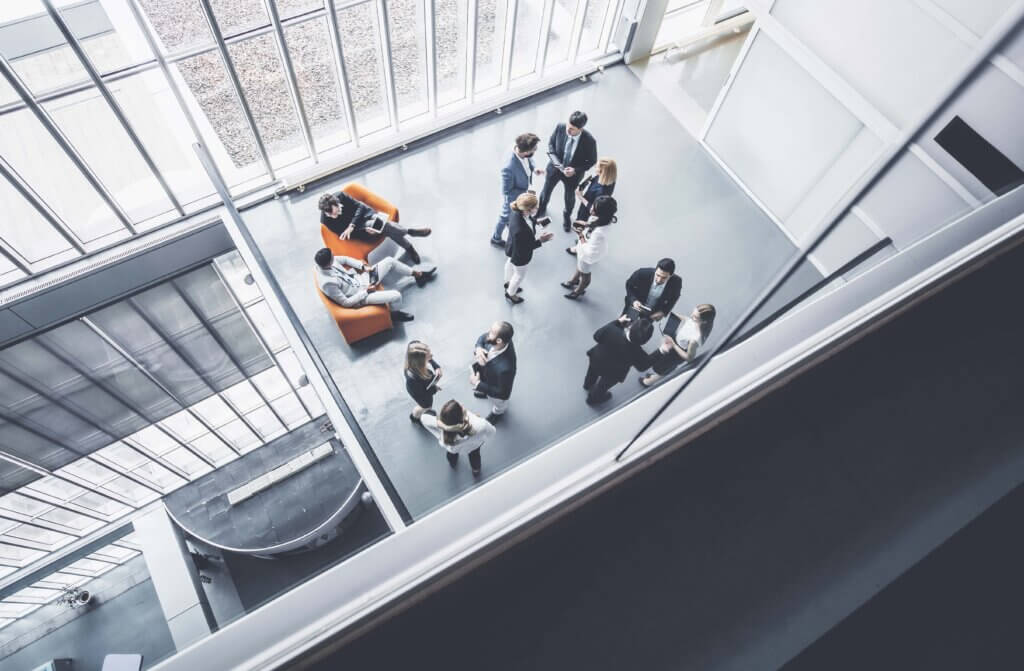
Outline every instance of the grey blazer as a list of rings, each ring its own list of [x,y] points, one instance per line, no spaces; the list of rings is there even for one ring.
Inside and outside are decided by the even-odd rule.
[[[513,153],[501,171],[502,181],[502,192],[506,203],[510,203],[530,188],[532,173],[535,168],[532,157],[527,159],[531,174],[525,174],[520,158]]]

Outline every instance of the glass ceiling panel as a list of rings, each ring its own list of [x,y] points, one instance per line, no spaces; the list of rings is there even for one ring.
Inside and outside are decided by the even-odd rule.
[[[146,18],[153,29],[164,49],[170,52],[176,52],[213,43],[213,38],[207,21],[197,0],[139,0]]]
[[[61,252],[72,250],[70,243],[57,233],[47,220],[4,179],[0,179],[0,210],[5,214],[0,220],[0,237],[30,263],[41,262]]]
[[[262,0],[209,0],[222,33],[226,37],[266,25],[270,22]]]

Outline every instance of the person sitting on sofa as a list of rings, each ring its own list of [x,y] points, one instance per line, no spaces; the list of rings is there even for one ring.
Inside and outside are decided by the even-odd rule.
[[[393,271],[400,277],[413,277],[418,286],[422,287],[437,274],[435,267],[424,270],[414,270],[393,257],[386,257],[373,266],[348,256],[334,256],[330,249],[322,248],[315,255],[318,285],[323,293],[334,302],[346,308],[357,308],[366,305],[388,305],[393,321],[404,322],[413,320],[414,316],[401,310],[402,294],[398,289],[381,289],[381,281]]]
[[[319,198],[318,206],[321,213],[320,222],[343,240],[350,238],[365,241],[372,241],[381,235],[389,237],[405,250],[414,265],[421,263],[420,256],[406,236],[423,237],[431,234],[431,228],[406,228],[390,220],[386,214],[377,211],[343,192],[337,194],[325,193]]]

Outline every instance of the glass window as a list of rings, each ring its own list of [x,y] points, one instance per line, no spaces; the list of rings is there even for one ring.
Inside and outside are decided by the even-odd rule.
[[[155,69],[134,76],[107,83],[109,89],[172,191],[187,211],[197,209],[212,202],[213,188],[192,147],[195,136],[162,71]]]
[[[318,417],[325,412],[318,396],[311,386],[307,386],[299,388],[298,393],[304,403],[314,417]]]
[[[52,508],[52,506],[21,495],[16,493],[9,493],[0,497],[0,509],[21,516],[31,518],[41,514]]]
[[[302,132],[286,81],[274,35],[266,34],[239,43],[229,44],[228,49],[261,137],[275,167],[290,164],[308,156],[303,143]]]
[[[78,252],[72,250],[71,245],[4,179],[0,179],[0,211],[5,212],[0,222],[0,237],[30,263],[39,263],[45,266],[47,260],[63,252],[70,252],[70,256],[78,256]]]
[[[74,540],[74,536],[55,531],[27,525],[19,525],[4,534],[0,539],[1,543],[5,537],[13,542],[27,541],[32,544],[42,546],[46,549],[51,550],[68,543]]]
[[[517,9],[516,33],[513,47],[511,76],[514,79],[532,74],[537,70],[537,53],[540,40],[540,35],[545,2],[519,2]]]
[[[104,517],[110,520],[115,519],[129,513],[132,509],[128,506],[118,501],[95,492],[85,492],[85,493],[72,499],[69,504],[80,507],[90,512]]]
[[[502,75],[502,65],[506,27],[506,17],[507,3],[503,0],[478,0],[477,5],[476,67],[475,90],[479,92],[487,90],[500,84]]]
[[[187,410],[183,410],[161,421],[160,425],[167,429],[174,435],[183,442],[189,442],[197,437],[207,431],[201,422]]]
[[[466,85],[468,4],[466,0],[434,0],[437,95],[438,107],[464,99],[466,95]]]
[[[15,3],[5,2],[0,14],[6,24],[18,21],[19,29],[37,36],[44,48],[39,48],[39,42],[32,46],[22,45],[12,40],[6,40],[0,45],[0,49],[22,81],[32,92],[37,94],[70,84],[88,80],[88,76],[77,57],[60,35],[58,29],[39,0],[20,0]]]
[[[148,20],[166,51],[171,52],[183,51],[191,48],[213,43],[213,37],[198,0],[138,0]]]
[[[246,417],[251,424],[258,430],[264,441],[268,442],[274,438],[284,433],[285,429],[273,414],[269,407],[265,405],[247,414]]]
[[[98,20],[87,23],[74,21],[67,9],[60,10],[62,17],[72,30],[92,64],[99,72],[104,73],[152,60],[152,54],[137,24],[133,20],[113,22],[108,18],[112,15],[129,16],[125,0],[103,0],[98,7],[106,12],[102,17],[103,21]],[[59,6],[81,6],[80,0],[59,0],[55,4]]]
[[[262,401],[250,382],[247,380],[237,384],[222,392],[225,398],[240,412],[244,413],[248,412],[262,404]]]
[[[252,381],[263,394],[266,399],[271,400],[275,399],[287,394],[291,391],[287,381],[282,373],[278,368],[274,367],[266,370],[253,377]]]
[[[249,270],[241,256],[237,251],[232,251],[217,258],[216,263],[230,290],[239,302],[245,305],[262,298],[261,290],[253,279]],[[248,277],[251,281],[246,281]]]
[[[288,347],[287,339],[270,309],[269,305],[264,300],[247,308],[247,313],[261,336],[272,351],[276,352]]]
[[[112,212],[65,154],[28,110],[21,110],[3,116],[4,132],[0,134],[0,152],[22,177],[67,224],[82,241],[110,241],[129,234]]]
[[[424,24],[422,0],[387,0],[389,30],[399,118],[405,120],[428,111],[426,72],[425,22]]]
[[[289,393],[284,396],[271,402],[274,409],[286,424],[289,429],[293,429],[304,424],[310,420],[310,418],[300,403],[297,396],[293,393]]]
[[[609,0],[589,0],[583,20],[583,24],[578,53],[580,57],[596,50],[600,47],[607,12],[613,8]]]
[[[138,555],[140,552],[131,549],[120,547],[116,545],[110,544],[93,553],[91,556],[98,558],[116,562],[120,564]]]
[[[185,480],[170,470],[159,464],[149,460],[148,462],[132,470],[131,473],[136,477],[143,480],[151,486],[156,488],[162,492],[166,493],[184,484]]]
[[[86,557],[76,561],[65,568],[66,572],[77,573],[95,577],[115,567],[116,564],[98,560],[90,557]]]
[[[323,151],[350,141],[340,94],[340,88],[326,18],[319,18],[284,28],[285,40],[294,68],[299,90],[305,109],[317,151]]]
[[[51,476],[47,476],[28,485],[27,488],[50,497],[58,501],[67,501],[75,497],[86,494],[86,490],[78,486]]]
[[[0,542],[0,562],[10,566],[21,567],[43,556],[45,552],[41,550],[37,550],[29,549],[7,544]]]
[[[365,2],[338,10],[337,17],[352,104],[360,135],[365,135],[389,126],[380,50],[378,15],[372,2]]]
[[[7,601],[0,601],[0,618],[19,618],[24,616],[39,608],[39,604],[20,604]]]
[[[226,37],[266,25],[270,22],[266,11],[263,0],[210,0],[211,5],[222,35]]]
[[[208,464],[200,459],[189,450],[183,447],[180,447],[166,454],[163,458],[169,463],[187,474],[190,479],[194,479],[207,472],[213,469]]]
[[[120,498],[128,501],[136,506],[140,506],[159,497],[158,493],[142,485],[127,477],[118,475],[100,488],[101,491],[110,493]]]
[[[567,61],[571,54],[571,37],[576,9],[580,0],[554,0],[554,8],[548,40],[545,68]]]
[[[257,145],[240,106],[233,87],[218,53],[209,52],[179,62],[174,65],[184,82],[183,93],[192,95],[188,101],[195,109],[193,113],[203,132],[207,147],[229,184],[234,185],[264,172]]]
[[[282,20],[321,8],[324,6],[323,0],[276,0],[279,15]]]
[[[122,443],[118,442],[100,450],[91,456],[96,459],[119,467],[125,470],[131,470],[141,465],[150,461],[143,455]]]
[[[211,433],[208,433],[192,441],[191,444],[195,449],[219,466],[236,458],[238,455],[232,450],[217,436]]]
[[[259,446],[263,443],[258,436],[240,419],[236,419],[222,428],[221,432],[228,441],[232,444],[234,448],[242,452],[245,452]]]
[[[209,424],[216,428],[234,420],[238,417],[225,402],[218,396],[211,396],[211,397],[193,406],[192,409]]]
[[[39,516],[37,519],[56,524],[69,529],[78,534],[83,535],[99,527],[103,523],[90,517],[59,508],[53,508],[53,509]]]
[[[59,572],[49,574],[45,579],[35,582],[33,586],[48,588],[60,589],[66,586],[75,586],[83,584],[87,579],[83,577]]]
[[[154,425],[146,428],[133,434],[127,439],[156,456],[161,456],[177,447],[178,443],[164,431]]]
[[[70,479],[77,481],[81,480],[93,485],[101,485],[116,478],[117,474],[113,471],[89,459],[81,459],[59,470],[58,473]]]

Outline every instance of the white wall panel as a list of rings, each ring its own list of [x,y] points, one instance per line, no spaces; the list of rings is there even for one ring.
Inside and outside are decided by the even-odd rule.
[[[705,141],[757,198],[781,221],[789,217],[804,198],[861,131],[861,123],[763,32],[756,36],[708,131]]]
[[[997,68],[990,65],[982,69],[975,78],[920,136],[918,143],[930,156],[963,185],[976,197],[984,202],[993,199],[994,195],[957,161],[933,140],[954,116],[958,116],[1017,165],[1024,169],[1024,89]]]
[[[913,154],[905,152],[858,203],[872,221],[887,235],[891,237],[896,248],[901,251],[911,244],[967,212],[970,208],[959,196]]]
[[[930,0],[936,5],[940,7],[979,37],[983,37],[1012,4],[1014,0]]]
[[[876,108],[897,126],[904,127],[920,114],[969,56],[970,49],[952,33],[910,0],[776,0],[771,14],[796,37],[867,99]],[[974,0],[982,4],[990,0]]]
[[[862,221],[852,213],[848,213],[830,233],[822,243],[811,255],[816,265],[830,273],[840,268],[879,240],[879,236]]]

